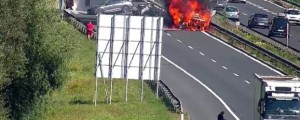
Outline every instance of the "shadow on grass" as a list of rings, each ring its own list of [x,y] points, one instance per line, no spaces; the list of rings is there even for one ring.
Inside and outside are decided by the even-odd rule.
[[[84,100],[83,98],[80,98],[76,97],[72,99],[72,100],[68,103],[72,105],[79,104],[85,104],[89,105],[90,104],[94,104],[93,101],[88,100]]]

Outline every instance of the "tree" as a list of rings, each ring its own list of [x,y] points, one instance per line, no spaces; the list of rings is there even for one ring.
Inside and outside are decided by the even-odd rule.
[[[2,0],[0,3],[0,50],[1,48],[0,57],[0,67],[3,68],[0,73],[0,115],[6,116],[8,114],[11,119],[21,119],[30,118],[31,115],[36,113],[36,107],[44,100],[44,96],[54,89],[58,88],[62,85],[65,78],[63,74],[65,63],[68,58],[68,54],[72,47],[66,41],[57,39],[57,37],[64,39],[66,36],[61,36],[57,30],[52,26],[55,26],[59,20],[58,14],[50,8],[48,3],[52,0]]]

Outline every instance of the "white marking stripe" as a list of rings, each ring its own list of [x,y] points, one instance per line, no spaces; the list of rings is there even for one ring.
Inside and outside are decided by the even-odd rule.
[[[172,36],[168,33],[165,33],[169,36]]]
[[[165,57],[163,56],[161,57],[170,63],[183,72],[193,79],[200,84],[205,88],[220,101],[224,106],[231,114],[236,120],[240,120],[237,116],[230,108],[225,102],[225,101],[220,98],[222,97],[220,97],[211,89],[203,83],[198,79],[192,75],[182,68],[180,67],[179,66],[168,59]]]
[[[201,52],[198,53],[201,54],[203,56],[205,56],[205,54]]]
[[[246,16],[248,15],[245,13],[241,13]]]
[[[240,76],[238,74],[234,73],[233,74],[233,75],[238,76]]]
[[[193,49],[193,47],[191,46],[187,46],[191,49]]]
[[[211,59],[212,62],[217,62],[213,59]]]
[[[245,80],[244,80],[247,84],[251,84],[249,81]]]
[[[228,68],[224,66],[222,66],[222,68],[227,70]]]
[[[277,70],[269,66],[264,63],[263,63],[256,59],[241,51],[229,45],[223,41],[219,39],[212,36],[206,32],[201,31],[203,32],[201,33],[203,33],[217,41],[230,48],[244,55],[254,61],[271,70],[274,72],[275,72],[280,75],[284,75],[284,74]]]
[[[182,43],[182,41],[177,39],[178,42]]]

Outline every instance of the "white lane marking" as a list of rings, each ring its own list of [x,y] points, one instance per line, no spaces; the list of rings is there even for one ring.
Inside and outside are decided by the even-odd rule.
[[[228,68],[224,66],[222,66],[222,68],[227,70]]]
[[[193,47],[191,46],[187,46],[191,49],[193,49]]]
[[[217,62],[213,59],[211,59],[212,62]]]
[[[169,36],[172,36],[168,33],[165,33]]]
[[[241,13],[246,16],[248,15],[245,13]]]
[[[244,55],[254,61],[271,70],[276,73],[280,75],[284,75],[284,74],[277,70],[262,62],[256,59],[241,51],[237,49],[232,46],[229,45],[223,41],[219,39],[214,37],[215,36],[212,36],[206,32],[201,31],[203,32],[201,33],[203,33],[217,41],[230,48]]]
[[[285,9],[285,8],[272,2],[268,0],[267,2],[268,2],[280,8]]]
[[[230,108],[221,97],[218,96],[215,92],[202,82],[191,74],[176,64],[170,60],[163,56],[161,57],[173,65],[180,70],[193,79],[201,85],[206,89],[219,100],[230,113],[236,120],[240,120],[237,116]]]
[[[198,53],[201,54],[203,56],[205,56],[205,54],[201,52]]]
[[[234,73],[233,74],[233,75],[238,76],[240,76],[238,74]]]
[[[244,80],[247,84],[251,84],[249,81],[245,80]]]
[[[276,15],[277,13],[271,11],[260,6],[253,3],[249,1],[247,1],[249,4],[254,6],[265,11],[270,13]],[[284,9],[284,8],[276,4],[269,1],[268,2],[270,3]]]
[[[176,40],[181,43],[182,43],[182,41],[178,39]]]
[[[262,9],[264,8],[260,6],[256,6],[260,9]]]

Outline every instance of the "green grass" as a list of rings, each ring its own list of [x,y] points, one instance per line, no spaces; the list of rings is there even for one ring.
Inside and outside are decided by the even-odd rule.
[[[106,85],[103,84],[103,80],[99,79],[99,86],[98,103],[96,107],[94,105],[93,100],[95,85],[94,71],[95,49],[96,46],[94,41],[87,40],[83,34],[78,37],[79,32],[74,29],[69,31],[71,36],[75,35],[74,39],[78,43],[72,59],[68,64],[68,80],[60,90],[56,90],[49,95],[46,106],[45,110],[42,114],[41,118],[47,120],[117,120],[175,120],[179,118],[177,113],[170,112],[161,100],[156,98],[154,94],[150,88],[144,83],[144,101],[141,103],[140,98],[141,81],[130,81],[129,86],[128,103],[125,102],[125,84],[124,80],[114,80],[113,98],[112,104],[107,104],[105,99],[104,88],[109,89],[108,79]]]
[[[300,4],[300,0],[294,0],[292,1],[296,2]]]

